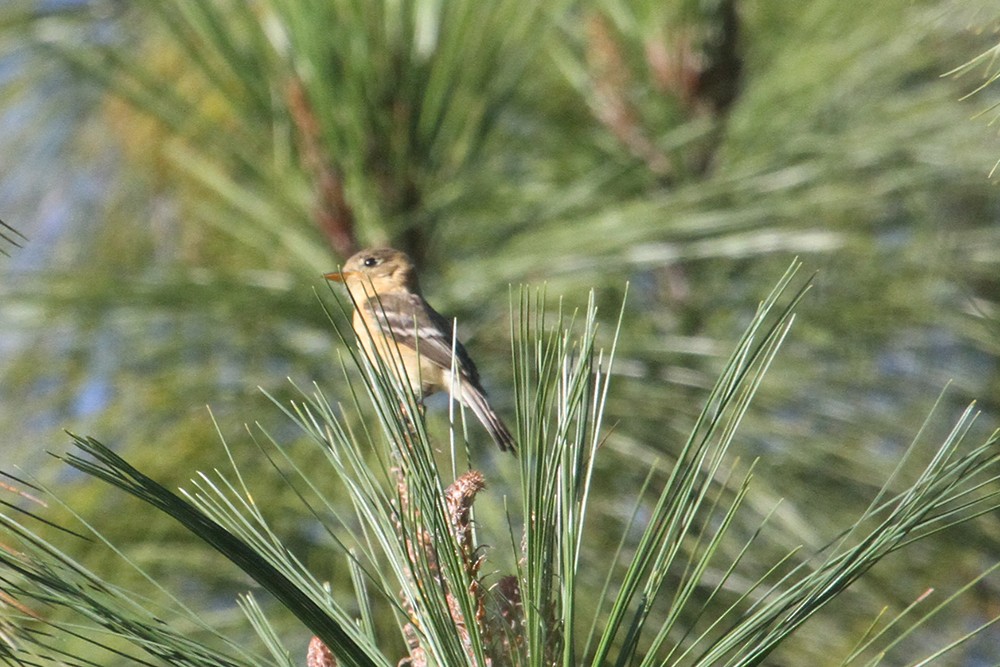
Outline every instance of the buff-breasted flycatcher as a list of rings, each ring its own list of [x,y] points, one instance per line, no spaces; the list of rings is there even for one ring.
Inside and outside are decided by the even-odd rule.
[[[390,367],[395,366],[401,377],[407,378],[413,390],[422,397],[444,389],[473,412],[502,450],[515,450],[515,441],[509,430],[490,405],[480,381],[477,369],[461,342],[454,340],[452,324],[430,306],[421,294],[413,261],[404,253],[388,247],[360,251],[345,262],[342,271],[324,274],[326,279],[346,284],[354,303],[353,328],[366,354],[373,359],[375,354]],[[453,353],[456,372],[452,374]]]

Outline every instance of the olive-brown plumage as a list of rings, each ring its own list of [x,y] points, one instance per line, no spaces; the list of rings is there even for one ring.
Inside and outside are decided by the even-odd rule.
[[[413,263],[405,253],[387,247],[360,251],[348,259],[340,272],[324,274],[327,279],[344,283],[354,303],[353,328],[367,355],[373,359],[375,354],[387,364],[396,366],[401,376],[407,378],[415,392],[422,397],[444,389],[472,410],[502,451],[515,450],[515,443],[512,434],[490,405],[480,381],[478,371],[461,342],[454,340],[453,324],[434,310],[422,296]],[[456,373],[452,374],[453,352]]]

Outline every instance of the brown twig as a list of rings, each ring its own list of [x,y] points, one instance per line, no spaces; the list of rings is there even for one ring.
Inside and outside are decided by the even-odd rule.
[[[673,166],[650,138],[629,96],[629,91],[632,86],[632,75],[609,21],[603,14],[593,13],[586,22],[588,43],[587,55],[594,88],[594,111],[597,117],[620,142],[637,158],[643,161],[652,172],[661,178],[668,179],[673,175]]]
[[[465,585],[475,601],[474,619],[467,619],[456,596],[448,588],[449,584],[441,574],[437,550],[447,548],[425,528],[419,512],[411,506],[408,484],[404,470],[392,467],[397,487],[396,527],[404,543],[410,564],[425,562],[422,578],[418,579],[412,568],[407,568],[406,575],[417,587],[437,586],[443,591],[451,620],[455,627],[462,646],[471,661],[476,661],[476,656],[468,622],[475,622],[475,629],[493,655],[488,656],[483,667],[511,663],[500,656],[512,656],[515,649],[523,648],[523,610],[517,576],[503,577],[494,589],[494,616],[490,617],[487,607],[487,592],[480,578],[480,572],[485,559],[474,539],[471,511],[477,494],[486,487],[485,478],[479,471],[471,470],[460,476],[445,491],[444,497],[449,522],[448,529],[459,550],[464,569]],[[401,594],[402,606],[410,620],[402,627],[409,654],[398,661],[398,667],[426,667],[428,663],[427,653],[421,643],[420,616],[407,596]],[[309,644],[308,667],[335,667],[337,663],[328,648],[315,636]],[[547,653],[557,655],[560,644],[558,639],[547,646]],[[546,664],[556,664],[551,660]]]
[[[322,641],[319,637],[313,636],[308,645],[307,658],[307,667],[337,667],[338,663],[330,650]]]
[[[305,87],[298,78],[292,78],[286,88],[286,98],[290,114],[297,132],[303,167],[312,176],[317,197],[315,212],[317,223],[326,236],[333,250],[342,257],[347,258],[358,250],[354,233],[355,223],[353,211],[346,199],[342,177],[324,147],[320,125],[313,110]]]
[[[499,634],[500,645],[504,653],[508,655],[516,655],[519,651],[524,642],[523,624],[524,620],[523,605],[518,577],[514,575],[508,575],[501,578],[494,587],[498,607],[499,615],[503,622],[502,630]]]
[[[704,45],[704,65],[698,77],[695,92],[696,97],[709,107],[716,116],[725,116],[738,96],[742,86],[743,72],[743,59],[739,49],[740,30],[741,26],[735,0],[720,0],[714,17],[714,27]]]
[[[485,487],[485,479],[480,472],[472,470],[459,477],[445,490],[445,499],[448,511],[452,536],[459,547],[466,574],[468,590],[477,602],[474,621],[481,636],[488,637],[484,589],[478,577],[483,560],[482,556],[477,556],[471,528],[471,508],[477,493]],[[441,547],[422,526],[404,533],[401,519],[397,525],[404,540],[411,562],[415,562],[418,556],[418,550],[423,552],[428,566],[428,571],[435,583],[443,589],[450,616],[458,633],[463,647],[471,659],[475,654],[467,621],[456,596],[447,589],[447,584],[441,574],[436,549]],[[410,655],[399,663],[417,667],[426,663],[426,654],[420,645],[417,616],[404,597],[403,604],[412,619],[405,629]],[[409,496],[405,477],[399,469],[394,469],[396,474],[400,517],[415,510],[409,507]],[[411,570],[408,576],[414,576]]]
[[[730,109],[738,97],[742,85],[743,59],[739,47],[741,27],[736,0],[719,0],[700,24],[673,28],[671,38],[649,39],[643,45],[646,73],[639,72],[626,58],[627,48],[607,16],[595,12],[588,17],[586,25],[587,62],[593,87],[593,107],[595,116],[630,153],[667,185],[676,177],[676,168],[683,163],[692,174],[703,175],[709,170],[724,136],[725,124]],[[652,89],[675,99],[689,116],[712,117],[715,122],[706,139],[693,146],[693,154],[671,158],[656,145],[655,137],[632,98],[637,78],[646,76]]]

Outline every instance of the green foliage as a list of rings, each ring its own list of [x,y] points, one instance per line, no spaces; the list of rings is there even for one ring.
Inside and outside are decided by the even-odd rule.
[[[765,374],[791,326],[793,311],[805,289],[780,304],[796,272],[793,266],[758,309],[711,392],[661,490],[644,485],[634,502],[650,511],[625,525],[615,557],[604,560],[601,591],[588,590],[581,556],[594,531],[591,494],[596,481],[595,462],[609,433],[603,422],[619,329],[608,352],[597,348],[597,310],[592,300],[575,327],[574,318],[547,321],[544,297],[522,290],[513,327],[520,505],[507,506],[507,523],[517,567],[510,576],[482,570],[501,549],[480,543],[472,504],[487,480],[475,469],[461,473],[458,423],[451,424],[447,461],[441,460],[417,400],[396,364],[356,355],[361,380],[348,381],[365,429],[353,431],[343,409],[334,407],[319,390],[282,408],[324,454],[323,467],[303,468],[284,443],[263,432],[261,447],[328,540],[348,569],[355,599],[346,601],[332,592],[284,541],[265,516],[272,494],[234,464],[231,473],[197,474],[189,491],[171,492],[93,438],[73,436],[80,454],[67,454],[65,462],[168,515],[235,565],[316,636],[310,646],[326,646],[342,665],[390,665],[393,640],[380,634],[389,626],[406,641],[411,663],[445,665],[756,665],[889,554],[1000,507],[995,489],[998,432],[981,445],[962,452],[974,416],[970,406],[916,480],[893,491],[894,474],[855,522],[827,546],[803,560],[790,551],[758,575],[748,574],[748,555],[758,549],[762,523],[731,559],[724,554],[751,484],[752,466],[735,485],[729,480],[740,464],[728,453]],[[255,654],[211,628],[190,608],[131,562],[168,605],[89,572],[61,549],[58,542],[82,536],[65,530],[57,541],[46,541],[11,512],[0,516],[11,549],[0,551],[9,627],[0,655],[10,664],[40,664],[74,654],[59,645],[72,636],[106,655],[149,664],[216,665],[300,664],[253,594],[241,597],[241,606],[270,658]],[[842,664],[867,656],[879,658],[917,626],[894,628],[896,619],[864,634]],[[116,556],[131,561],[78,513],[76,518]],[[47,619],[43,607],[72,612],[70,620]],[[329,492],[331,476],[347,490],[341,502]],[[197,626],[206,640],[191,637],[181,629],[184,623]],[[26,493],[40,489],[14,478]],[[373,623],[384,612],[395,623]],[[26,514],[45,522],[42,510]]]
[[[795,254],[819,271],[812,297],[801,304],[800,324],[741,426],[748,456],[765,456],[730,530],[746,538],[772,516],[746,563],[760,572],[799,544],[815,551],[858,515],[895,465],[930,396],[952,381],[937,414],[958,415],[974,395],[988,414],[998,414],[996,190],[986,176],[998,153],[975,114],[993,105],[996,90],[970,78],[941,77],[994,46],[995,3],[888,0],[875,13],[834,0],[782,3],[710,1],[529,3],[419,0],[415,2],[48,2],[9,0],[0,4],[0,207],[0,313],[0,459],[59,480],[78,512],[101,511],[109,497],[45,462],[63,428],[96,434],[169,489],[186,483],[188,469],[214,469],[220,458],[201,406],[209,402],[223,429],[248,414],[269,414],[258,384],[279,401],[298,397],[284,378],[327,386],[331,403],[349,398],[342,383],[329,385],[333,340],[309,287],[358,244],[391,243],[417,257],[431,302],[458,319],[501,413],[514,412],[507,299],[510,284],[543,282],[581,308],[590,286],[603,313],[616,309],[626,280],[633,285],[603,419],[614,426],[594,463],[591,520],[610,529],[580,547],[581,578],[594,589],[590,572],[618,542],[610,530],[650,511],[652,501],[622,505],[619,486],[661,488],[724,365],[731,337],[753,316],[747,307]],[[881,607],[900,614],[930,587],[950,591],[978,574],[1000,546],[1000,532],[979,525],[916,546],[912,559],[893,558],[778,652],[788,664],[815,662],[852,643]],[[126,513],[113,512],[102,525],[110,535],[137,539],[135,559],[171,583],[203,587],[227,601],[245,588],[175,526],[159,524],[137,537]],[[986,577],[952,614],[938,615],[912,642],[952,637],[983,620],[996,585]],[[272,523],[310,564],[324,561],[321,541],[306,528],[293,492],[274,498]],[[270,464],[249,447],[231,453],[247,478],[267,479]],[[95,545],[81,542],[74,551],[98,575],[110,567]],[[299,466],[319,466],[324,454],[297,440]],[[231,605],[217,614],[234,634],[245,625]],[[516,487],[490,474],[490,486],[514,498]],[[277,440],[295,440],[286,425],[267,423]],[[440,434],[444,420],[431,405],[427,427]],[[731,559],[738,540],[718,547]]]

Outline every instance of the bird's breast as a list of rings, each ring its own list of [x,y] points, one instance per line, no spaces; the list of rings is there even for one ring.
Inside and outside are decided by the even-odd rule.
[[[447,388],[448,383],[443,368],[420,356],[415,349],[399,342],[386,332],[382,328],[373,316],[367,316],[357,309],[353,318],[353,328],[370,363],[377,368],[381,368],[395,375],[400,382],[407,382],[415,393],[425,396]]]

